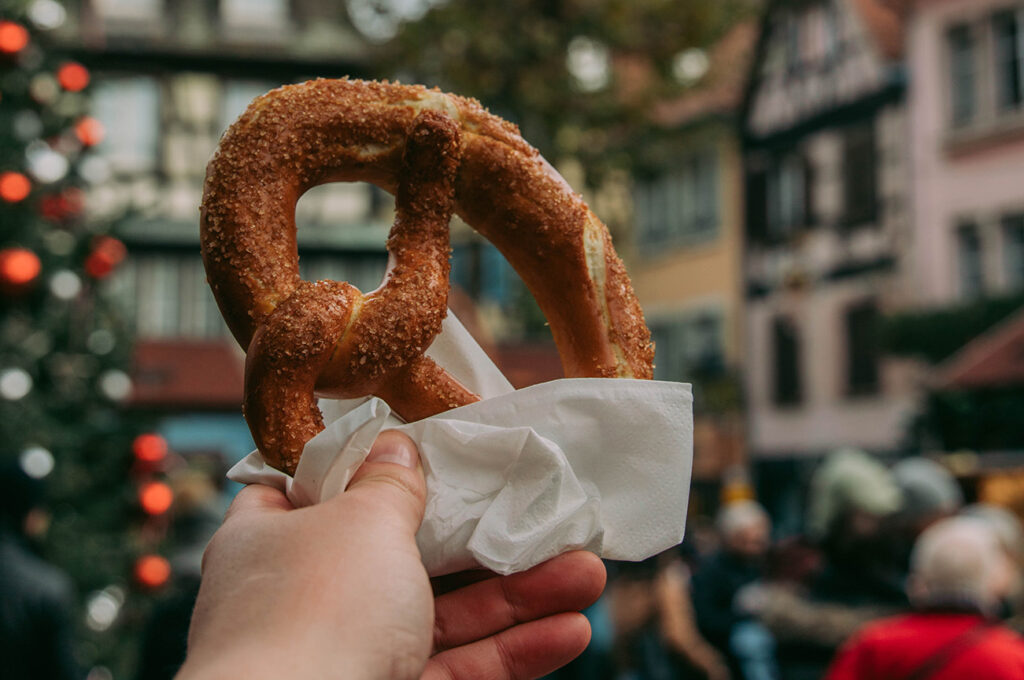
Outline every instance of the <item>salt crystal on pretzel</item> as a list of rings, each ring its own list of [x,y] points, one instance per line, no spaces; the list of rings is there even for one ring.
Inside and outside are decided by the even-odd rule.
[[[453,175],[454,211],[498,248],[522,278],[549,320],[567,377],[652,377],[653,347],[639,305],[605,226],[511,124],[486,112],[476,101],[421,87],[347,80],[316,80],[278,89],[257,99],[225,135],[208,168],[201,219],[203,257],[214,294],[232,332],[249,354],[246,373],[247,418],[262,454],[273,466],[293,472],[303,442],[324,427],[311,390],[327,396],[355,396],[356,392],[379,395],[407,420],[422,418],[476,398],[421,354],[438,330],[432,310],[418,312],[427,319],[388,323],[388,316],[362,318],[372,297],[338,282],[306,283],[299,278],[294,210],[298,197],[311,187],[331,181],[368,181],[399,195],[397,227],[405,211],[423,208],[402,200],[402,186],[415,193],[415,183],[402,175],[410,162],[407,151],[416,130],[443,139],[444,118],[455,122],[460,153],[443,151],[443,141],[433,152],[439,168],[461,156]],[[416,268],[402,267],[392,250],[384,290],[398,277],[417,274]],[[439,202],[426,212],[429,221],[448,220]],[[346,336],[354,328],[362,328],[361,343]],[[357,376],[369,363],[370,380]],[[430,290],[439,282],[435,267]]]

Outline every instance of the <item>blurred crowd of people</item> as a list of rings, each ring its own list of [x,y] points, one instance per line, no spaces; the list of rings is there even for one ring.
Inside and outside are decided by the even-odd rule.
[[[811,478],[804,535],[772,542],[771,518],[755,500],[739,500],[723,506],[716,520],[714,546],[690,537],[678,548],[640,564],[613,564],[605,597],[587,613],[596,633],[584,656],[555,676],[560,679],[650,680],[700,678],[715,680],[848,680],[862,678],[953,680],[957,678],[1024,678],[1024,601],[1024,534],[1017,516],[1004,508],[980,504],[965,506],[959,485],[946,469],[928,458],[908,458],[890,468],[862,451],[842,450],[827,457]]]
[[[965,506],[959,485],[944,467],[926,458],[906,458],[890,468],[862,451],[844,450],[827,457],[811,478],[804,535],[772,541],[771,517],[755,500],[736,500],[722,507],[710,532],[691,529],[684,544],[642,563],[609,563],[609,585],[602,599],[587,611],[594,635],[584,655],[551,677],[561,680],[687,680],[852,680],[858,678],[933,680],[1024,678],[1024,583],[1024,532],[1017,516],[1002,507],[980,504]],[[64,575],[38,558],[28,546],[40,500],[39,487],[23,476],[3,469],[0,499],[0,645],[8,664],[32,659],[38,668],[10,668],[14,677],[79,678],[72,656],[72,586]],[[204,475],[186,474],[176,483],[174,577],[150,614],[136,662],[138,680],[170,679],[181,662],[204,546],[220,520],[215,489]]]

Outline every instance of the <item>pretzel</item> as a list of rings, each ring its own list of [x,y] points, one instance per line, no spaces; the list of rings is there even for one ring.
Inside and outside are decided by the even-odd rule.
[[[477,101],[421,87],[344,79],[315,81],[283,87],[257,98],[223,137],[208,167],[201,214],[201,243],[208,279],[228,327],[247,352],[244,411],[259,450],[270,465],[293,474],[304,443],[324,427],[313,393],[336,398],[378,395],[408,422],[477,400],[477,396],[422,354],[439,331],[446,309],[449,266],[447,224],[452,210],[494,244],[519,274],[548,318],[566,376],[652,378],[653,345],[639,305],[605,226],[544,159],[520,137],[515,126],[487,112]],[[294,205],[305,190],[330,181],[368,181],[396,195],[396,220],[388,239],[389,263],[383,286],[365,295],[345,282],[302,282],[298,270]]]

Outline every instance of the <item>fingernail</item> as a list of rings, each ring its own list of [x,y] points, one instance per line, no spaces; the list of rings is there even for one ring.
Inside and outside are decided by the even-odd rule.
[[[381,436],[374,444],[365,462],[398,464],[413,469],[417,463],[417,451],[410,441],[403,436]]]

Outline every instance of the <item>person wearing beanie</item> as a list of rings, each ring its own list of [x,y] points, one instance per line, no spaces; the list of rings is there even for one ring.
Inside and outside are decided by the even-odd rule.
[[[767,582],[746,587],[738,594],[737,603],[742,610],[753,616],[772,634],[777,646],[776,654],[782,677],[815,680],[820,678],[840,645],[865,623],[905,609],[907,604],[900,572],[894,568],[886,543],[888,523],[903,505],[902,495],[889,469],[868,453],[852,449],[840,449],[828,455],[814,473],[810,485],[805,538],[811,550],[817,550],[819,566],[801,583]]]
[[[904,573],[908,572],[911,550],[918,536],[933,523],[957,513],[963,505],[963,494],[953,475],[943,466],[931,459],[916,456],[900,460],[891,469],[892,476],[901,492],[903,502],[900,510],[894,517],[888,537],[890,541],[889,551],[897,568]]]
[[[861,525],[893,514],[902,507],[903,499],[901,492],[891,472],[879,461],[863,451],[848,448],[837,450],[826,457],[811,478],[809,504],[806,522],[808,536],[814,541],[824,541],[853,515],[859,516]]]
[[[953,475],[944,467],[933,460],[922,457],[912,457],[901,460],[892,467],[892,475],[902,494],[903,500],[901,514],[919,526],[921,531],[935,521],[955,514],[964,504],[963,494]]]
[[[994,531],[977,518],[955,517],[939,521],[923,532],[914,546],[907,590],[915,612],[868,624],[844,645],[829,670],[825,680],[853,680],[857,678],[903,678],[909,680],[965,680],[977,678],[1000,680],[1024,677],[1024,640],[992,619],[1010,582],[1012,569]]]
[[[890,470],[875,458],[860,450],[843,449],[829,455],[812,477],[807,524],[808,537],[817,543],[823,553],[823,568],[811,587],[810,594],[816,600],[851,606],[901,606],[907,604],[903,592],[902,574],[894,563],[888,548],[890,521],[903,506],[902,494]]]

